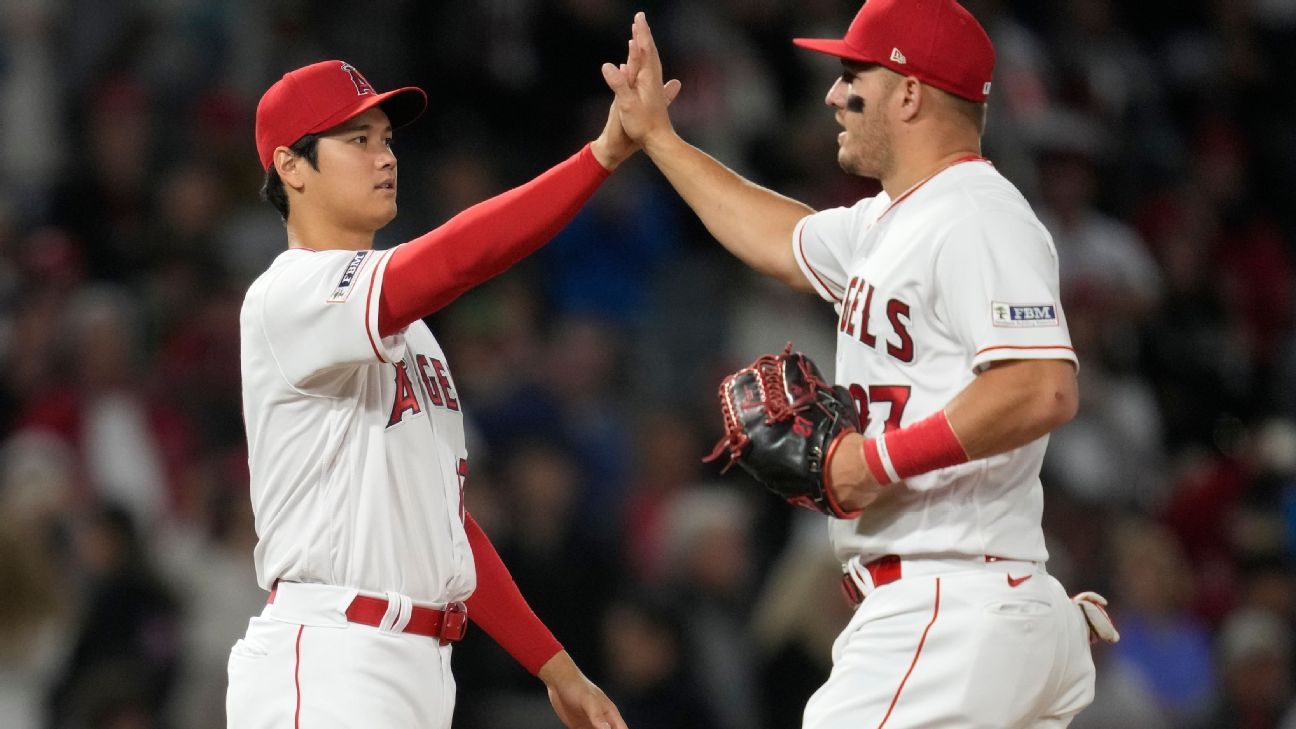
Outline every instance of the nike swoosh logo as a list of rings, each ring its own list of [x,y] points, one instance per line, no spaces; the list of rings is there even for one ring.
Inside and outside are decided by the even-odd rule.
[[[1033,575],[1029,574],[1015,579],[1011,574],[1006,574],[1007,582],[1011,588],[1016,588],[1033,577]]]

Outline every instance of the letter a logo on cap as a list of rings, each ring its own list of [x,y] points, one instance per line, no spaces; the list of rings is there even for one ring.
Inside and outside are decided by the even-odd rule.
[[[890,60],[899,64],[906,64],[907,60],[903,53],[897,48],[893,47],[890,56]]]
[[[371,85],[355,67],[348,63],[343,63],[341,69],[348,73],[356,89],[357,95],[372,95],[376,93]]]

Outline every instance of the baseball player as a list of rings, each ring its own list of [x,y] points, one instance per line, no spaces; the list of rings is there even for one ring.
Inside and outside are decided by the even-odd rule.
[[[424,91],[410,87],[379,93],[354,66],[334,59],[293,70],[268,89],[256,109],[256,145],[267,179],[262,193],[284,216],[289,246],[249,288],[241,314],[241,361],[253,504],[259,541],[253,555],[260,585],[271,592],[267,607],[230,651],[227,723],[239,729],[299,727],[450,727],[456,687],[450,671],[451,647],[472,620],[546,684],[553,708],[567,727],[625,728],[615,706],[582,672],[528,607],[486,536],[463,506],[464,481],[469,469],[461,402],[444,351],[421,319],[535,250],[565,225],[615,167],[636,150],[611,112],[603,133],[575,155],[530,182],[467,210],[441,227],[388,251],[372,251],[373,235],[396,215],[397,163],[391,148],[392,130],[415,120],[428,104]]]
[[[751,267],[832,303],[838,311],[836,377],[858,407],[861,422],[827,447],[823,478],[831,539],[859,608],[834,645],[832,675],[809,701],[803,717],[806,729],[1063,727],[1092,700],[1094,676],[1086,613],[1104,600],[1094,595],[1079,610],[1045,567],[1040,470],[1049,432],[1072,418],[1077,405],[1076,360],[1059,302],[1056,254],[1048,233],[1020,193],[979,153],[994,56],[990,40],[975,19],[953,0],[868,0],[841,40],[797,39],[796,45],[841,58],[842,71],[825,98],[840,125],[838,162],[846,172],[880,180],[883,192],[849,207],[820,212],[747,181],[679,138],[673,129],[660,90],[661,64],[645,17],[636,15],[627,65],[602,68],[623,124],[717,239]],[[1091,629],[1114,639],[1109,622]]]

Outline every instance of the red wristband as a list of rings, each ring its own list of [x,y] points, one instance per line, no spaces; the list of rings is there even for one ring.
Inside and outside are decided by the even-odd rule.
[[[866,440],[863,447],[865,460],[875,479],[884,485],[939,469],[965,463],[970,459],[950,425],[944,410],[940,411],[910,426],[885,434],[879,438]]]

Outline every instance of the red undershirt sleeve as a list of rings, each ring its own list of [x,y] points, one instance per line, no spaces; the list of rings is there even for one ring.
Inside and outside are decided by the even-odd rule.
[[[542,246],[567,225],[609,174],[586,145],[581,151],[527,183],[471,207],[430,232],[394,248],[385,273],[379,304],[379,331],[383,338],[442,308],[469,289],[501,273]]]
[[[486,535],[470,514],[465,515],[465,528],[474,558],[477,576],[477,589],[466,602],[469,618],[481,628],[516,660],[533,675],[537,675],[547,661],[562,650],[562,646],[526,603],[511,575]]]

